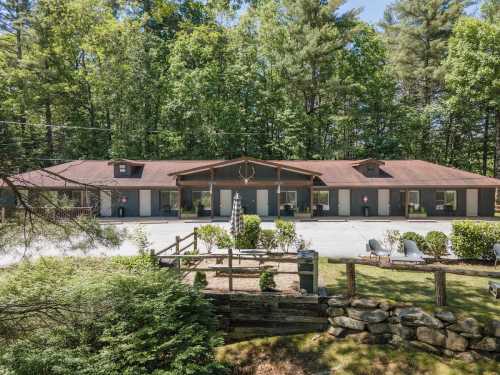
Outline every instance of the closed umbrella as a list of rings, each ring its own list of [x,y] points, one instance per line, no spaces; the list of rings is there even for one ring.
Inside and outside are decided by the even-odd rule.
[[[240,193],[236,193],[233,200],[233,205],[231,215],[230,223],[231,227],[230,229],[231,233],[236,241],[239,234],[243,233],[243,220],[242,213],[241,198],[239,194]]]

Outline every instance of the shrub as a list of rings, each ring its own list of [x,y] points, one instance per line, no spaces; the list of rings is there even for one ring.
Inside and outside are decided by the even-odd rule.
[[[263,271],[260,276],[259,283],[260,290],[266,292],[268,291],[272,291],[276,288],[276,284],[274,280],[274,276],[272,272],[268,271]]]
[[[259,245],[263,248],[270,252],[275,249],[278,245],[277,237],[277,233],[275,230],[269,229],[263,229],[260,233],[259,241]]]
[[[290,221],[280,220],[276,220],[277,235],[277,239],[278,245],[282,251],[286,253],[289,251],[290,247],[294,242],[297,238],[295,223]]]
[[[243,232],[239,234],[238,239],[238,248],[246,248],[250,249],[257,248],[258,242],[260,236],[261,226],[261,218],[257,215],[243,215],[243,223],[244,225]]]
[[[204,272],[196,271],[193,283],[193,285],[195,288],[202,289],[206,288],[208,285],[208,283],[206,275]]]
[[[500,224],[496,223],[464,221],[454,221],[452,225],[452,233],[451,238],[454,254],[461,258],[479,258],[489,260],[494,260],[494,255],[492,249],[494,244],[500,240]]]
[[[413,232],[405,232],[401,237],[401,249],[403,249],[403,240],[411,240],[415,242],[420,250],[423,252],[427,251],[426,250],[427,244],[426,245],[425,237],[417,233]]]
[[[219,246],[219,242],[220,244],[224,238],[230,236],[225,229],[217,225],[208,224],[202,226],[197,229],[198,234],[198,238],[203,242],[208,252],[211,253],[215,246]]]
[[[223,230],[220,234],[217,239],[217,243],[216,244],[218,248],[231,248],[234,246],[234,242],[232,236],[225,230]]]
[[[448,237],[443,232],[437,231],[428,232],[425,238],[426,244],[425,253],[433,256],[438,259],[442,256],[447,255],[447,249]]]

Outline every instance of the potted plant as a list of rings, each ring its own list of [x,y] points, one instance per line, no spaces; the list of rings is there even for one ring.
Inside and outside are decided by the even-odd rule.
[[[416,208],[410,207],[408,215],[409,220],[410,219],[422,219],[427,217],[427,214],[424,208],[425,207],[422,207]]]
[[[309,207],[305,207],[302,211],[297,210],[294,214],[294,217],[298,219],[310,219],[311,217],[311,211]]]
[[[181,219],[196,219],[198,216],[197,210],[193,208],[184,208],[182,209],[181,210]]]

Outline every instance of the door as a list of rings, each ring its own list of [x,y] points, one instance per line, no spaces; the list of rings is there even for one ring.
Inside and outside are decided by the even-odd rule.
[[[111,191],[107,190],[106,190],[101,190],[100,193],[100,215],[104,217],[108,217],[112,215],[111,193]]]
[[[140,207],[139,208],[139,212],[140,216],[151,216],[151,190],[140,190],[139,193],[139,203]]]
[[[228,189],[221,189],[220,192],[220,215],[223,216],[229,216],[231,215],[232,205],[232,191]]]
[[[478,216],[478,189],[467,189],[466,194],[466,216]]]
[[[378,192],[378,215],[381,216],[389,216],[390,212],[390,193],[389,189],[379,189]]]
[[[268,190],[266,189],[260,189],[258,190],[257,191],[257,214],[260,216],[267,216],[269,215],[268,196]]]
[[[350,216],[350,190],[348,189],[339,189],[338,193],[339,195],[339,201],[338,208],[339,216]]]

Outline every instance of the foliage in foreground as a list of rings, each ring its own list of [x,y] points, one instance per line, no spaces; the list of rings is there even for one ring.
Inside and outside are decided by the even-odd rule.
[[[494,259],[493,248],[494,244],[500,240],[500,224],[496,223],[466,221],[453,221],[451,238],[454,251],[456,255],[462,258],[480,258],[489,260]]]
[[[253,249],[257,248],[258,242],[260,236],[261,226],[261,218],[257,215],[243,215],[243,232],[238,236],[237,243],[238,248],[243,249]]]
[[[221,343],[215,332],[216,324],[210,303],[204,299],[197,289],[181,283],[176,274],[147,265],[149,260],[146,256],[146,260],[136,262],[140,267],[121,267],[122,262],[105,261],[103,266],[98,262],[47,259],[32,265],[24,264],[15,269],[4,272],[0,292],[0,338],[2,345],[0,352],[0,373],[15,374],[179,374],[221,374],[225,370],[213,359],[213,348]]]

